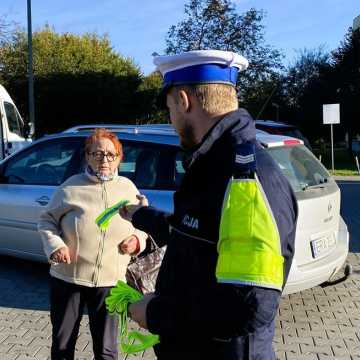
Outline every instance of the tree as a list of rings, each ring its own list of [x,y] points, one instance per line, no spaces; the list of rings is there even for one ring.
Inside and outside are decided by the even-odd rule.
[[[264,26],[262,23],[265,13],[262,11],[251,9],[242,14],[239,14],[230,0],[191,0],[185,6],[185,19],[176,25],[171,26],[168,32],[166,42],[167,46],[166,53],[173,54],[192,50],[215,49],[237,52],[246,57],[250,63],[249,69],[239,75],[240,92],[243,96],[250,89],[254,90],[262,85],[262,81],[268,81],[270,77],[282,69],[281,61],[282,57],[281,53],[265,43],[264,36]]]
[[[2,59],[3,44],[7,42],[13,33],[14,31],[15,23],[7,20],[7,16],[5,15],[1,15],[0,18],[0,70],[2,66],[1,57]],[[0,73],[0,84],[2,81],[3,83],[1,71]]]
[[[330,54],[326,52],[322,46],[315,49],[305,49],[298,51],[297,59],[288,67],[281,77],[280,82],[280,100],[282,111],[282,120],[297,125],[312,142],[325,134],[323,133],[328,130],[322,124],[322,105],[328,103],[333,103],[336,93],[332,79],[332,74],[333,68]]]
[[[140,111],[143,115],[139,120],[139,122],[144,123],[168,123],[169,119],[167,111],[158,108],[157,103],[157,97],[159,94],[162,84],[162,78],[160,72],[153,72],[145,77],[139,87],[139,103]]]
[[[107,72],[116,75],[130,74],[135,75],[139,75],[140,69],[134,65],[133,61],[125,58],[114,52],[106,35],[100,36],[95,33],[87,33],[83,35],[77,35],[69,33],[59,34],[47,25],[43,28],[33,34],[33,57],[34,76],[46,76],[49,74],[80,74],[92,72]],[[3,65],[1,71],[9,76],[16,76],[25,74],[27,67],[27,34],[23,31],[17,31],[12,35],[12,39],[2,45],[2,56],[1,61]]]
[[[340,46],[331,53],[334,60],[334,82],[336,83],[338,98],[341,108],[341,117],[342,127],[344,127],[349,137],[349,149],[352,150],[352,139],[354,135],[360,133],[360,126],[359,122],[360,118],[360,108],[359,104],[360,92],[360,28],[355,31],[351,28],[350,28]]]
[[[324,51],[323,47],[321,46],[316,49],[303,49],[298,52],[298,56],[294,63],[287,68],[285,76],[283,78],[284,95],[286,98],[289,106],[299,109],[301,100],[310,85],[321,77],[324,71],[331,66],[330,61],[330,54]]]
[[[0,15],[0,44],[6,42],[14,31],[14,27],[17,25],[12,21],[8,21],[6,15],[2,15],[1,17]]]
[[[112,48],[107,36],[100,36],[93,33],[78,35],[68,33],[62,34],[57,33],[47,25],[44,28],[34,33],[33,38],[36,126],[39,135],[46,133],[62,130],[70,126],[87,123],[131,123],[144,116],[141,111],[148,111],[145,107],[138,107],[139,100],[142,96],[142,92],[139,88],[143,80],[139,69],[131,59],[125,58],[115,52]],[[26,113],[27,107],[27,40],[25,32],[17,31],[9,40],[3,43],[0,49],[0,75],[20,106],[22,113]]]

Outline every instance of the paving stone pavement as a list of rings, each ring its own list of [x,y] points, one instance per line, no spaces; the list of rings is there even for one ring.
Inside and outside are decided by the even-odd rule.
[[[339,284],[327,287],[318,287],[295,294],[283,297],[277,318],[276,333],[274,344],[278,360],[349,360],[360,359],[360,253],[350,253],[347,261],[352,264],[354,272],[350,279]],[[0,256],[0,360],[7,360],[44,360],[49,359],[51,336],[48,295],[48,266]],[[87,315],[83,318],[77,343],[76,360],[93,360],[92,347]],[[128,360],[135,360],[139,359],[152,360],[156,358],[151,350],[136,356],[127,356]],[[120,356],[119,359],[126,359]]]

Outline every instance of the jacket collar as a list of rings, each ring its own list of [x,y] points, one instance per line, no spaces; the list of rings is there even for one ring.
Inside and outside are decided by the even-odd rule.
[[[85,174],[88,179],[93,182],[98,183],[108,182],[113,181],[119,177],[118,172],[114,173],[112,177],[105,178],[101,178],[88,166],[86,166],[85,170]]]
[[[255,123],[248,112],[245,109],[241,108],[238,110],[228,113],[223,119],[219,120],[209,132],[205,135],[200,144],[196,148],[184,161],[184,167],[188,168],[202,155],[208,152],[213,145],[225,132],[230,131],[232,139],[239,143],[250,141],[255,141],[256,137]]]

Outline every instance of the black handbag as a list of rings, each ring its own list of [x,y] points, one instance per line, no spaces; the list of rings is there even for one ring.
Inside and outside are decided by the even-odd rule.
[[[132,257],[128,265],[126,273],[126,278],[127,284],[134,288],[143,294],[151,293],[155,291],[155,286],[159,270],[166,250],[166,246],[160,247],[156,244],[153,238],[150,235],[147,240],[147,244],[145,250],[136,257]]]

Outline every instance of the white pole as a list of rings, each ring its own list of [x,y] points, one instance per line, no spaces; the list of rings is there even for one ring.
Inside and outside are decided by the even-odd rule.
[[[355,158],[357,169],[360,176],[360,169],[359,165],[358,156],[355,156]]]
[[[331,152],[332,166],[332,170],[334,173],[334,155],[333,140],[333,124],[331,124]]]

